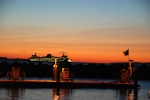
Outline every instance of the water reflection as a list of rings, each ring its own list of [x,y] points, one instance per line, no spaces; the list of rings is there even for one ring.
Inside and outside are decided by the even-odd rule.
[[[33,89],[27,88],[2,88],[4,89],[0,89],[0,100],[25,100],[29,99],[44,100],[78,100],[82,99],[83,100],[88,100],[86,99],[93,100],[107,100],[111,98],[111,100],[137,100],[144,97],[142,97],[138,98],[138,90],[130,89],[72,89],[52,88],[48,89],[42,88],[38,89],[34,88]],[[146,95],[146,99],[148,98]]]
[[[53,91],[53,100],[57,100],[61,99],[62,100],[66,100],[66,99],[71,97],[72,91],[72,89],[66,89],[54,88]]]
[[[150,89],[147,94],[147,95],[150,100]]]
[[[21,98],[19,97],[25,94],[25,89],[23,88],[6,88],[6,93],[8,96],[9,98],[10,96],[10,100],[19,100]]]
[[[119,99],[122,100],[138,100],[138,89],[118,89],[120,90],[116,90],[116,94],[117,94]]]
[[[53,91],[53,100],[59,100],[60,96],[60,89],[58,88],[54,88]]]

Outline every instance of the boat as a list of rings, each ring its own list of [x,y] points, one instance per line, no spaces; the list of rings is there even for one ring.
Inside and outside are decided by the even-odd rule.
[[[71,59],[67,58],[69,57],[63,53],[63,55],[59,57],[52,56],[51,54],[47,54],[46,56],[37,56],[36,52],[35,54],[30,57],[29,60],[29,61],[34,62],[55,62],[55,59],[57,59],[57,62],[71,62]]]

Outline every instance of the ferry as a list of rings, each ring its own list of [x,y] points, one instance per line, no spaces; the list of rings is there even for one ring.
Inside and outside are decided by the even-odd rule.
[[[64,52],[63,55],[59,57],[52,56],[51,54],[47,54],[47,56],[37,56],[36,52],[35,54],[30,57],[29,60],[29,61],[34,62],[55,62],[55,59],[57,59],[57,62],[72,62],[71,59],[68,58],[66,54],[65,56]]]

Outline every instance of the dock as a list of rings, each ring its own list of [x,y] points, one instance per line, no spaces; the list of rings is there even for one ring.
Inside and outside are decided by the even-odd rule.
[[[6,80],[0,80],[0,87],[13,88],[11,87],[28,88],[135,88],[133,89],[140,87],[140,85],[138,85],[137,69],[135,66],[133,70],[132,71],[131,62],[133,61],[129,61],[129,65],[128,69],[121,69],[120,72],[120,76],[119,81],[115,82],[106,82],[96,81],[74,80],[74,75],[71,71],[69,67],[66,65],[68,67],[64,67],[57,63],[58,58],[55,58],[55,62],[53,66],[53,80],[26,80],[26,76],[24,71],[21,70],[19,66],[16,65],[12,67],[12,70],[9,70],[6,75]],[[133,77],[134,77],[134,81],[133,83],[131,79],[132,73],[133,72],[134,72]],[[68,57],[66,56],[62,55],[64,56],[62,57]]]
[[[128,83],[112,82],[102,82],[86,81],[72,81],[74,82],[62,81],[58,82],[51,80],[0,80],[0,87],[2,88],[6,87],[4,88],[10,88],[14,87],[21,88],[58,88],[56,87],[63,88],[136,88],[140,87],[140,85],[136,85],[132,83]]]

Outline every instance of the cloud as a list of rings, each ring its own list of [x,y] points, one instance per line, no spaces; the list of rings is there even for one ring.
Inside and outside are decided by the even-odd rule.
[[[28,52],[26,51],[20,51],[23,52]]]

